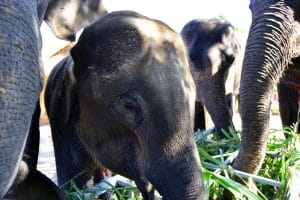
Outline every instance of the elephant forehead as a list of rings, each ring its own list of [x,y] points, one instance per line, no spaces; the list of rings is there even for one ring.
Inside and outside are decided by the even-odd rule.
[[[130,18],[129,17],[128,22],[132,27],[135,27],[139,34],[142,36],[143,40],[143,44],[145,48],[154,47],[159,47],[159,48],[167,43],[172,45],[176,49],[184,49],[184,45],[182,40],[180,36],[174,31],[166,25],[161,22],[155,20],[151,20],[146,18]]]

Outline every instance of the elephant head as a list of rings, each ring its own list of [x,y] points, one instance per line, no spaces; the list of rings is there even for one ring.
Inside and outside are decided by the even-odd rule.
[[[76,40],[76,32],[94,22],[105,14],[106,14],[106,10],[103,6],[102,0],[49,0],[48,8],[47,8],[44,19],[51,29],[55,36],[61,39],[66,39],[72,41]]]
[[[250,8],[252,13],[252,22],[247,41],[242,69],[240,90],[242,127],[242,133],[240,151],[238,156],[234,164],[234,168],[251,173],[257,173],[263,161],[265,155],[268,133],[267,135],[270,111],[270,104],[272,89],[287,67],[292,58],[297,47],[296,45],[295,23],[299,22],[300,5],[299,1],[285,0],[251,0]]]
[[[147,18],[137,13],[124,11],[111,13],[84,30],[77,43],[71,51],[74,64],[56,67],[49,77],[46,92],[46,106],[53,132],[61,127],[73,126],[82,144],[92,157],[104,166],[113,171],[134,180],[142,193],[145,199],[152,199],[147,186],[149,182],[157,189],[164,199],[204,199],[204,191],[200,166],[199,158],[193,137],[193,126],[195,95],[195,86],[189,69],[184,46],[181,37],[166,25],[158,21]],[[57,112],[56,108],[64,109],[65,120],[60,119],[53,123],[55,119],[52,115]]]
[[[232,124],[232,113],[230,109],[231,103],[230,99],[226,100],[226,94],[232,94],[234,90],[234,82],[235,76],[240,74],[234,72],[238,71],[238,66],[234,65],[238,52],[240,46],[234,32],[233,26],[225,20],[214,18],[215,19],[199,20],[193,20],[187,23],[182,29],[181,34],[186,44],[188,51],[191,71],[197,87],[197,100],[201,102],[207,109],[215,125],[217,133],[222,136],[221,128],[228,132],[229,128]]]

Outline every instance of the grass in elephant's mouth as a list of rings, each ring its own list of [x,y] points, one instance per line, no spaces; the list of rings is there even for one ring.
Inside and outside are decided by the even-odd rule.
[[[225,133],[226,139],[217,139],[216,134],[210,131],[196,132],[195,137],[199,153],[202,163],[202,168],[206,191],[207,191],[207,199],[224,199],[223,196],[224,191],[230,191],[235,199],[299,199],[300,189],[300,136],[294,132],[294,128],[287,128],[283,130],[270,130],[266,156],[262,168],[257,176],[252,175],[237,171],[232,168],[232,164],[238,153],[240,137],[238,132],[234,131],[230,131],[230,133]],[[127,200],[141,200],[142,198],[135,186],[117,187],[104,180],[106,186],[101,189],[79,189],[73,181],[71,181],[71,189],[66,192],[69,199],[83,200],[84,199],[95,199],[96,195],[104,192],[111,197],[108,199]],[[251,178],[253,181],[252,190],[233,180],[234,175],[244,178]],[[284,139],[283,134],[287,135],[287,139]]]

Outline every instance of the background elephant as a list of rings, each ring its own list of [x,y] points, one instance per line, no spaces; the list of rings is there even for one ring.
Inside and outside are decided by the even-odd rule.
[[[293,57],[297,57],[296,53],[297,45],[296,23],[299,21],[300,5],[300,1],[284,0],[251,0],[250,8],[252,13],[252,23],[250,29],[245,52],[241,77],[240,95],[241,103],[242,133],[240,150],[237,158],[234,164],[234,168],[240,170],[255,174],[260,168],[264,158],[266,149],[266,145],[268,138],[268,127],[270,111],[270,105],[272,90]]]
[[[187,23],[182,29],[181,34],[186,44],[188,51],[191,71],[197,87],[197,99],[196,106],[195,129],[201,128],[201,130],[206,129],[203,114],[203,105],[206,107],[215,125],[216,131],[222,136],[221,128],[228,132],[229,128],[232,124],[233,104],[233,97],[237,97],[239,88],[240,66],[236,64],[236,62],[240,45],[235,35],[233,26],[228,22],[222,19],[212,18],[214,19],[193,20]]]
[[[107,12],[103,5],[102,0],[49,0],[48,7],[44,18],[46,23],[48,24],[55,36],[61,39],[67,39],[71,41],[75,41],[76,36],[75,34],[81,29],[89,25],[97,20],[101,16],[107,13]],[[59,10],[61,12],[56,12]]]
[[[55,67],[49,77],[45,93],[45,102],[53,136],[57,164],[58,182],[63,183],[87,168],[79,164],[85,163],[89,164],[98,163],[115,172],[134,180],[145,199],[153,199],[153,194],[147,186],[149,182],[157,189],[164,199],[204,199],[204,189],[199,159],[193,136],[193,125],[195,94],[195,86],[189,69],[183,42],[180,36],[163,23],[145,17],[134,12],[123,11],[109,14],[86,29],[82,34],[78,42],[71,51],[72,58],[68,57]],[[91,160],[82,162],[80,155],[88,154]]]
[[[15,179],[31,123],[32,116],[36,108],[40,91],[42,87],[42,80],[43,73],[41,61],[41,38],[39,28],[46,12],[48,19],[61,12],[61,9],[54,6],[47,9],[48,4],[48,0],[1,0],[0,5],[0,20],[2,31],[0,31],[0,172],[0,198],[1,200]],[[58,31],[56,34],[58,37],[67,39],[69,38]],[[61,1],[49,0],[50,5],[54,5]],[[64,24],[67,26],[78,21],[73,21]],[[68,6],[71,5],[68,0],[63,2]],[[66,15],[61,22],[67,22]],[[52,26],[56,26],[55,21],[52,21]],[[99,17],[103,14],[99,12]]]
[[[295,124],[299,119],[299,113],[300,91],[300,57],[299,57],[292,59],[292,62],[284,73],[283,77],[282,77],[277,85],[278,90],[279,102],[279,107],[280,115],[283,127],[289,127]],[[296,126],[296,132],[299,132],[299,126],[300,125]]]

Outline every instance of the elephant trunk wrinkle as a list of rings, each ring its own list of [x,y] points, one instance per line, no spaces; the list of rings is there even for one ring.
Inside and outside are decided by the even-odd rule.
[[[247,44],[246,55],[243,65],[248,65],[248,62],[251,62],[252,66],[254,64],[258,66],[267,66],[265,67],[261,67],[258,72],[261,76],[256,80],[259,81],[264,82],[265,79],[271,79],[273,85],[276,82],[282,73],[286,68],[292,55],[292,49],[288,47],[292,45],[289,41],[293,34],[292,28],[284,27],[280,27],[280,29],[276,31],[275,25],[279,26],[278,24],[267,26],[266,30],[262,31],[258,30],[262,24],[269,24],[274,22],[267,20],[261,19],[260,18],[261,22],[255,22],[259,24],[251,28],[251,34],[248,39],[248,41],[251,41],[258,37],[263,38],[257,42],[252,42]],[[264,55],[264,59],[258,56],[258,52],[261,52],[261,55]],[[280,37],[280,31],[284,33],[285,37]],[[278,65],[280,67],[273,68],[274,65]],[[291,27],[292,22],[288,23]],[[258,68],[253,68],[254,71]],[[266,46],[263,49],[262,46]],[[268,15],[264,17],[269,17]],[[272,36],[276,35],[276,37]],[[243,71],[242,74],[243,77]]]
[[[225,97],[225,86],[220,84],[219,85],[220,80],[214,79],[216,80],[211,80],[203,82],[204,83],[211,83],[208,85],[202,84],[202,82],[198,84],[199,88],[200,88],[200,92],[199,92],[201,100],[202,100],[212,118],[213,121],[216,127],[218,132],[221,134],[221,129],[228,131],[229,126],[232,124],[231,116],[229,111],[229,107],[227,104]]]
[[[196,150],[189,147],[183,147],[180,152],[176,156],[176,158],[169,160],[160,161],[160,164],[155,166],[166,166],[165,170],[154,169],[152,165],[151,169],[147,173],[150,181],[160,193],[163,197],[163,199],[204,199],[204,189],[202,181],[201,168],[200,162],[197,158],[196,153],[191,153],[191,152]],[[187,152],[192,155],[195,155],[191,157],[183,156],[188,154]],[[180,159],[177,158],[180,157]]]

